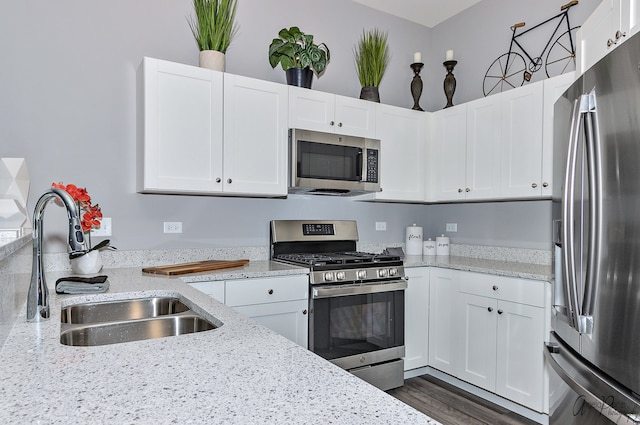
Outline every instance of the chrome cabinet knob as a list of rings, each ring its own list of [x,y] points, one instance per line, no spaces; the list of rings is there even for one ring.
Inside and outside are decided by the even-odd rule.
[[[330,121],[330,125],[333,126],[335,125],[335,122],[334,121]]]
[[[230,177],[228,180],[227,178],[227,183],[230,184],[232,183],[232,179]]]
[[[498,290],[498,286],[497,285],[493,285],[492,288],[493,291],[497,291]]]
[[[462,193],[463,192],[462,188],[459,188],[458,191],[458,193]]]
[[[305,308],[302,312],[303,315],[306,315],[307,314],[307,310]]]
[[[338,127],[342,127],[343,125],[341,121],[339,124],[338,122]]]
[[[535,189],[535,187],[536,189],[538,185],[536,184],[538,183],[532,183],[531,187]]]
[[[273,289],[269,289],[268,292],[269,295],[271,295],[275,292],[274,291]]]
[[[549,186],[550,185],[546,182],[543,182],[542,186],[545,188]]]
[[[488,310],[490,312],[494,311],[493,310],[493,308],[492,307],[488,307],[487,311]]]
[[[466,188],[465,190],[467,193],[471,191],[471,189],[470,188]]]
[[[219,177],[217,177],[215,181],[217,182],[215,183],[220,183],[221,182],[221,178]]]
[[[498,309],[497,313],[500,315],[503,314],[503,310],[499,309]]]
[[[608,39],[607,42],[607,47],[609,48],[613,45],[617,43],[612,39]]]
[[[616,42],[620,40],[622,38],[626,36],[626,32],[622,32],[619,30],[617,30],[615,36]]]

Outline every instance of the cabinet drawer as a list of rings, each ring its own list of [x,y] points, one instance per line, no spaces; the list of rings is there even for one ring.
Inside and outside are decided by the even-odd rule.
[[[477,273],[464,272],[460,274],[460,292],[524,304],[540,307],[544,307],[545,293],[545,282],[539,281]]]
[[[308,275],[292,276],[274,278],[265,278],[233,280],[226,282],[225,304],[229,306],[234,306],[258,304],[304,299],[308,299]]]
[[[192,287],[206,294],[220,302],[223,303],[225,302],[225,281],[206,281],[204,282],[195,282],[188,284]]]

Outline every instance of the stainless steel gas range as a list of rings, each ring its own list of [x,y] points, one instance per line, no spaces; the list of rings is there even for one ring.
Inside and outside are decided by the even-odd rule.
[[[404,291],[407,287],[402,259],[398,256],[357,252],[356,245],[358,235],[356,222],[348,220],[276,220],[271,222],[271,258],[275,261],[310,267],[309,320],[309,349],[315,353],[370,383],[384,390],[402,386],[404,382]]]

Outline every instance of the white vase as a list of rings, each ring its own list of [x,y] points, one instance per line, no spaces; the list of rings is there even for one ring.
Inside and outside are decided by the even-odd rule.
[[[225,54],[221,52],[213,50],[204,50],[200,52],[199,59],[199,63],[200,67],[222,72],[226,71],[225,70]]]
[[[89,252],[86,254],[76,258],[70,260],[72,269],[74,273],[86,275],[98,273],[102,269],[103,265],[101,260],[99,251],[95,250]]]

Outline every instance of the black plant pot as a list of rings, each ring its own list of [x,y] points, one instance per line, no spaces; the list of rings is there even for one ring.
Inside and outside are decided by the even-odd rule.
[[[290,68],[285,71],[286,75],[287,84],[289,85],[301,87],[309,89],[311,88],[313,76],[313,71],[309,68]]]
[[[380,103],[379,91],[378,87],[374,86],[366,86],[361,88],[360,99],[366,100],[374,102]]]

